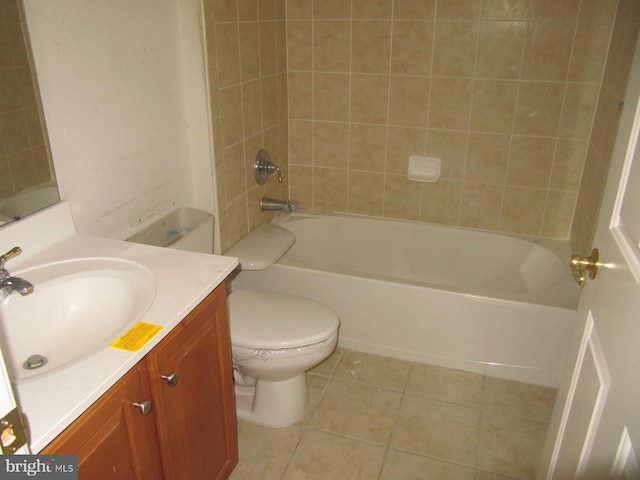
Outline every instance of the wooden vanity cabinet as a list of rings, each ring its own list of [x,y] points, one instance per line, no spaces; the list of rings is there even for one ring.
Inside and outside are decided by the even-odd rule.
[[[78,453],[79,479],[133,479],[142,480],[163,478],[154,415],[143,415],[138,407],[132,403],[142,404],[150,399],[151,394],[149,386],[146,362],[142,361],[128,372],[93,405],[86,411],[40,453],[46,454],[63,453]]]
[[[79,457],[79,480],[113,478],[202,480],[227,479],[238,460],[237,437],[226,291],[224,282],[204,300],[142,360],[57,438],[40,453],[77,453]],[[150,399],[152,407],[148,414],[143,415],[141,406],[143,399]]]
[[[238,459],[237,434],[230,348],[230,337],[227,308],[226,289],[223,284],[203,302],[155,348],[147,356],[154,409],[156,417],[163,469],[166,479],[224,479],[229,476]]]

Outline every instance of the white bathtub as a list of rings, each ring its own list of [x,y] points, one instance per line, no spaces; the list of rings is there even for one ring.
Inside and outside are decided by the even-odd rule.
[[[516,237],[454,228],[342,215],[305,213],[282,215],[274,222],[296,234],[296,243],[276,264],[265,270],[240,273],[234,281],[234,288],[247,288],[296,294],[322,302],[336,311],[341,320],[339,345],[359,351],[454,368],[541,385],[557,386],[568,336],[574,322],[579,290],[571,278],[567,262],[569,251],[564,242],[550,241],[535,242]]]

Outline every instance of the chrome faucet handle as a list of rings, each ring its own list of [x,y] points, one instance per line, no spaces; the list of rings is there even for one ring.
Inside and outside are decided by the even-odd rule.
[[[4,278],[9,276],[9,272],[4,268],[5,263],[10,259],[22,253],[21,247],[18,246],[14,247],[4,254],[0,256],[0,278]]]
[[[283,180],[280,167],[272,162],[269,152],[265,149],[260,149],[257,154],[254,164],[254,179],[258,185],[262,185],[266,183],[269,175],[275,172],[277,173],[278,182],[282,184]]]

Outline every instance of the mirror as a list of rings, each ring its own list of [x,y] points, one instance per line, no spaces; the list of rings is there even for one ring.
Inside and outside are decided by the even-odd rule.
[[[5,0],[0,3],[0,225],[22,217],[54,203],[59,200],[54,171],[36,78],[27,30],[24,20],[22,0]]]

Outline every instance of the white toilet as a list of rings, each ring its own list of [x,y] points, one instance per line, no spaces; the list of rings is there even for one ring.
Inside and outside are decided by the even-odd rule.
[[[327,358],[336,347],[338,336],[339,320],[335,312],[320,303],[297,296],[249,290],[239,290],[230,292],[229,301],[232,353],[236,386],[236,409],[238,417],[266,426],[281,427],[292,425],[303,416],[307,405],[306,372]],[[267,268],[280,258],[295,242],[294,234],[285,229],[267,223],[257,228],[228,251],[225,255],[238,257],[243,270],[258,270]]]
[[[297,296],[237,289],[229,295],[230,324],[237,413],[239,417],[267,426],[282,427],[293,424],[303,416],[307,405],[306,371],[320,363],[330,355],[337,344],[339,320],[334,312],[320,303]],[[213,217],[210,213],[190,208],[180,208],[128,239],[134,242],[203,253],[213,253]],[[269,267],[287,252],[295,242],[294,234],[278,225],[261,225],[231,248],[225,255],[238,257],[243,270],[261,270]]]

